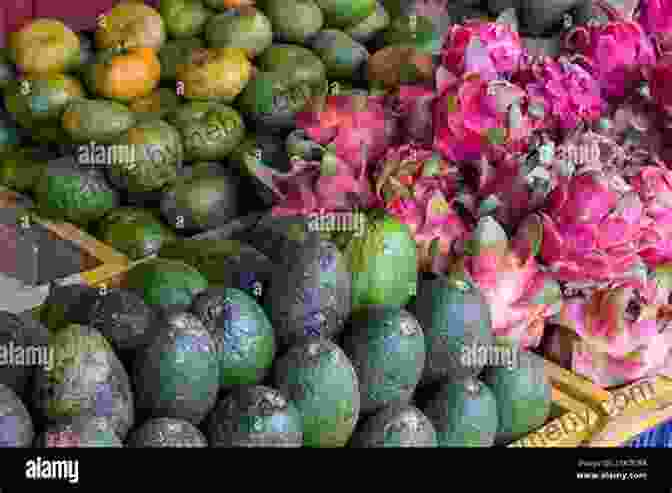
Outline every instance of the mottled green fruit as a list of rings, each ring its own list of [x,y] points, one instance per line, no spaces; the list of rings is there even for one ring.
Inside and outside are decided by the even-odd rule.
[[[120,136],[116,144],[129,151],[131,159],[117,159],[107,167],[107,175],[111,182],[119,189],[131,193],[143,193],[157,191],[176,182],[178,178],[178,171],[182,166],[185,150],[180,132],[176,127],[160,119],[154,119],[141,122],[129,129]]]
[[[376,414],[368,418],[358,429],[352,437],[351,446],[355,448],[366,448],[433,447],[437,447],[437,441],[436,432],[430,420],[419,410],[412,405],[397,403],[381,410]]]
[[[100,291],[96,288],[83,284],[71,284],[60,286],[52,286],[40,312],[40,320],[48,328],[52,330],[57,330],[67,326],[72,323],[87,325],[90,321],[90,315],[91,309],[98,299]]]
[[[420,51],[426,53],[432,53],[439,52],[441,45],[441,36],[434,24],[433,19],[424,16],[414,15],[403,15],[394,19],[383,35],[383,39],[386,45],[402,44],[415,47]]]
[[[156,418],[148,421],[131,433],[126,443],[127,448],[204,448],[208,446],[207,440],[200,430],[189,422],[184,420],[171,418]]]
[[[496,399],[499,416],[499,424],[495,440],[498,445],[512,442],[542,426],[549,416],[551,409],[551,387],[543,358],[531,352],[520,350],[517,356],[517,366],[513,368],[506,366],[486,368],[482,378],[492,391]]]
[[[231,288],[209,289],[194,300],[193,311],[211,332],[217,346],[220,365],[220,385],[222,389],[229,389],[234,386],[258,384],[266,377],[272,365],[276,352],[275,334],[266,314],[253,297],[238,289]]]
[[[78,416],[49,426],[46,431],[39,436],[36,442],[37,448],[123,448],[123,443],[114,431],[107,419],[98,417]]]
[[[393,403],[408,403],[421,377],[425,361],[425,343],[422,328],[413,315],[400,308],[381,306],[374,306],[354,314],[349,322],[348,331],[344,339],[343,348],[356,369],[360,384],[362,412],[373,412]]]
[[[88,326],[72,324],[49,335],[49,348],[53,353],[53,361],[37,370],[35,378],[35,405],[49,421],[54,422],[78,416],[94,416],[108,419],[112,430],[121,438],[125,437],[134,422],[134,402],[128,375],[106,338],[98,331]]]
[[[263,386],[243,386],[235,389],[224,399],[218,403],[209,420],[209,438],[212,447],[222,447],[226,448],[237,447],[300,448],[303,443],[302,418],[295,405],[277,390]]]
[[[46,167],[49,159],[53,157],[50,153],[38,148],[22,148],[9,151],[3,154],[0,164],[0,184],[20,193],[31,192],[39,177],[42,172]],[[0,127],[0,152],[2,149],[2,135],[3,129]]]
[[[344,447],[352,435],[358,419],[360,410],[360,395],[358,381],[354,367],[343,351],[334,343],[328,340],[316,338],[299,345],[294,346],[276,363],[275,376],[276,387],[296,405],[303,419],[304,446],[323,448]]]
[[[26,448],[31,446],[34,438],[34,429],[32,419],[27,409],[17,394],[8,386],[0,383],[0,448]]]
[[[340,27],[345,27],[362,21],[368,17],[375,11],[376,5],[376,0],[317,0],[318,4],[324,13],[329,26]]]
[[[118,192],[108,183],[102,170],[98,169],[86,169],[73,166],[49,166],[44,168],[37,181],[34,190],[34,195],[37,205],[38,213],[44,218],[70,222],[80,226],[87,227],[90,223],[99,219],[119,205],[120,198]]]
[[[28,314],[18,315],[4,311],[0,311],[0,347],[6,350],[0,352],[2,356],[0,360],[8,358],[9,349],[12,345],[16,348],[25,348],[29,347],[40,348],[45,347],[48,343],[48,332],[47,328]],[[27,389],[36,367],[30,364],[1,364],[0,369],[0,385],[6,385],[23,398]]]
[[[166,222],[176,229],[185,232],[199,232],[217,228],[223,226],[230,221],[237,215],[239,207],[238,180],[231,172],[221,176],[196,176],[172,185],[165,190],[160,206],[162,216]]]
[[[269,18],[260,11],[255,9],[248,9],[243,11],[232,10],[216,15],[209,19],[205,31],[205,37],[211,48],[223,48],[227,47],[244,49],[249,58],[253,58],[259,55],[271,45],[273,38],[273,27]]]
[[[285,0],[281,1],[268,1],[265,10],[268,17],[272,23],[274,28],[274,33],[280,41],[291,43],[304,44],[324,26],[324,16],[322,11],[314,0]]]
[[[279,338],[287,345],[296,343],[308,337],[319,337],[332,338],[343,330],[345,321],[351,313],[351,278],[342,255],[334,244],[323,239],[320,243],[302,245],[294,255],[276,266],[275,274],[271,279],[265,301],[265,307]]]
[[[120,357],[132,355],[148,346],[155,334],[156,314],[144,301],[140,295],[126,289],[117,288],[106,291],[101,291],[101,294],[93,304],[91,308],[89,317],[91,326],[99,331],[110,341]]]
[[[207,289],[208,285],[207,279],[194,268],[180,261],[168,259],[155,258],[137,265],[130,269],[127,276],[127,287],[134,290],[142,295],[144,300],[148,305],[158,307],[169,312],[175,312],[189,308],[196,296]]]
[[[311,42],[311,47],[324,63],[327,70],[327,76],[331,79],[342,79],[347,80],[355,78],[361,73],[362,66],[368,61],[369,54],[365,46],[357,42],[344,32],[333,29],[327,29],[319,32]]]
[[[135,260],[157,253],[162,245],[177,239],[176,234],[162,222],[158,216],[151,211],[134,207],[122,207],[111,211],[102,218],[98,225],[96,237],[104,243]]]
[[[62,118],[63,128],[73,141],[81,143],[88,143],[92,141],[99,143],[111,143],[135,124],[135,118],[133,112],[126,106],[118,102],[101,99],[79,99],[68,103]]]
[[[368,17],[362,21],[354,24],[346,28],[345,31],[352,39],[360,43],[367,43],[371,41],[377,33],[385,29],[389,26],[391,18],[383,5],[378,1],[374,12]]]
[[[432,399],[424,411],[435,426],[439,447],[488,447],[493,446],[498,425],[497,403],[494,394],[485,384],[473,378],[469,378],[465,380],[451,381],[443,384],[436,396]]]
[[[352,276],[353,312],[369,305],[384,305],[400,307],[405,306],[415,292],[418,274],[417,265],[417,249],[408,226],[378,210],[368,215],[363,234],[353,235],[345,249],[345,258]]]
[[[473,347],[492,347],[494,343],[489,305],[476,285],[471,282],[449,279],[444,277],[423,276],[419,282],[417,294],[411,308],[424,330],[427,354],[427,359],[423,376],[423,383],[427,383],[445,378],[462,379],[477,375],[483,368],[481,364],[464,357],[467,350]]]
[[[159,11],[165,24],[168,35],[174,38],[189,38],[198,36],[202,33],[207,21],[215,13],[205,6],[201,0],[161,0],[159,7]]]
[[[184,145],[184,153],[186,161],[211,160],[223,160],[240,144],[245,135],[245,125],[241,115],[230,106],[220,103],[201,101],[193,101],[181,106],[171,115],[170,122],[180,131]]]
[[[138,409],[152,418],[167,417],[186,420],[197,426],[202,421],[215,404],[219,385],[219,362],[216,344],[210,333],[195,315],[187,313],[177,313],[166,318],[164,328],[137,361],[134,380],[138,395]]]

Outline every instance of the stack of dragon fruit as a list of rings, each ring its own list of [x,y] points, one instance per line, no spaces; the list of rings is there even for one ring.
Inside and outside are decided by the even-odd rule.
[[[672,0],[650,0],[640,5],[635,21],[601,3],[609,21],[576,26],[563,34],[564,54],[556,59],[532,56],[522,47],[520,35],[511,24],[480,20],[450,27],[444,38],[440,62],[432,85],[403,85],[393,93],[367,98],[330,97],[299,115],[298,125],[313,141],[329,150],[321,162],[297,161],[291,173],[273,177],[280,200],[275,212],[289,214],[382,207],[408,225],[417,243],[421,270],[467,271],[490,302],[497,342],[536,348],[603,387],[613,387],[655,374],[672,374],[672,155],[665,145],[672,117],[672,24]]]

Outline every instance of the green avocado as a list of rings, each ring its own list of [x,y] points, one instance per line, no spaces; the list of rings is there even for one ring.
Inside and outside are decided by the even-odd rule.
[[[97,226],[96,238],[132,259],[136,260],[151,255],[156,254],[163,245],[176,240],[177,236],[169,227],[165,225],[157,215],[151,211],[134,207],[121,207],[108,212],[100,221]]]
[[[181,133],[184,145],[185,160],[190,161],[217,161],[225,159],[240,143],[245,135],[245,126],[241,115],[233,108],[225,104],[201,101],[193,101],[180,106],[171,116],[170,121]]]
[[[190,59],[193,50],[199,49],[205,47],[205,42],[200,38],[191,38],[171,40],[167,41],[159,50],[158,55],[161,66],[161,80],[165,82],[171,82],[175,83],[177,68],[180,64],[187,63]]]
[[[134,400],[128,375],[107,339],[98,331],[90,327],[76,324],[71,324],[49,335],[49,348],[52,352],[48,365],[40,366],[37,370],[34,383],[35,395],[34,400],[35,406],[48,421],[55,423],[63,419],[86,415],[108,419],[112,430],[123,439],[134,424]]]
[[[469,358],[469,351],[494,346],[490,309],[478,287],[472,281],[452,279],[441,276],[426,275],[420,278],[416,296],[410,308],[424,329],[427,353],[427,359],[423,376],[423,383],[435,382],[444,378],[461,379],[480,374],[483,366],[477,358]]]
[[[54,157],[54,155],[39,148],[22,148],[10,150],[2,154],[2,158],[0,164],[0,184],[20,193],[32,192],[33,189],[41,174],[48,164],[48,161]],[[2,148],[2,136],[3,128],[0,128],[0,151]]]
[[[120,199],[119,193],[109,184],[102,169],[80,167],[75,163],[69,160],[63,165],[49,165],[43,168],[35,184],[33,192],[37,207],[37,211],[40,216],[58,221],[66,221],[86,228],[119,205]]]
[[[326,339],[314,338],[303,343],[292,347],[275,365],[274,377],[276,388],[290,399],[297,407],[302,417],[304,446],[318,448],[333,448],[344,447],[351,437],[359,417],[360,409],[360,394],[356,371],[343,351],[334,343]]]
[[[172,418],[156,418],[147,421],[132,432],[126,442],[126,446],[130,448],[203,448],[208,446],[207,440],[201,431],[188,421]]]
[[[134,382],[137,393],[137,405],[139,412],[148,418],[168,417],[185,420],[197,425],[202,421],[214,406],[219,388],[219,360],[215,341],[209,332],[195,315],[182,312],[167,317],[164,323],[164,328],[137,361],[134,373]]]
[[[206,290],[208,286],[207,279],[195,268],[180,261],[168,259],[154,258],[136,265],[128,271],[126,283],[127,287],[141,294],[144,300],[148,305],[157,307],[166,312],[172,312],[185,310],[191,305],[195,296]]]
[[[268,387],[249,385],[235,388],[229,395],[218,403],[209,420],[209,436],[212,447],[231,448],[236,447],[297,448],[303,445],[302,418],[294,403],[277,390]]]
[[[266,0],[264,4],[264,10],[273,25],[275,35],[279,41],[289,43],[304,44],[324,26],[324,15],[322,11],[314,0]]]
[[[255,9],[232,10],[218,14],[210,18],[205,29],[205,37],[210,47],[215,48],[231,47],[244,49],[250,59],[255,58],[270,46],[273,40],[273,27],[269,18],[260,11]]]
[[[70,140],[79,143],[111,143],[134,125],[135,119],[133,112],[126,106],[118,102],[101,99],[86,99],[80,98],[72,101],[66,106],[61,120],[63,128]]]
[[[546,372],[543,358],[529,351],[519,350],[517,354],[517,364],[512,368],[507,366],[489,367],[485,369],[483,376],[484,381],[492,391],[495,397],[499,414],[499,423],[495,440],[496,445],[506,444],[514,441],[542,426],[550,415],[552,402],[550,381]]]
[[[218,355],[220,363],[220,388],[226,390],[238,385],[252,385],[261,383],[269,372],[276,353],[276,342],[274,330],[266,314],[253,297],[238,289],[232,288],[210,289],[196,297],[191,309],[211,333],[217,345]]]
[[[369,58],[369,53],[365,46],[351,38],[349,35],[342,31],[334,29],[326,29],[319,32],[311,41],[311,48],[318,55],[325,65],[327,70],[327,76],[331,79],[338,79],[349,80],[356,79],[361,76],[362,70]]]
[[[437,441],[436,432],[430,420],[418,409],[408,404],[396,403],[380,410],[374,415],[368,418],[356,431],[352,438],[350,446],[354,448],[406,448],[437,447]]]
[[[404,403],[409,402],[422,374],[425,361],[425,343],[422,328],[413,315],[402,309],[385,306],[373,306],[352,315],[343,344],[343,348],[355,367],[359,378],[361,397],[361,412],[370,413],[397,402]]]
[[[424,410],[436,429],[439,447],[488,447],[493,446],[498,425],[497,402],[493,393],[487,386],[477,379],[469,377],[465,380],[449,381],[443,384],[439,391]]]
[[[40,321],[50,330],[58,330],[73,323],[88,325],[90,321],[90,311],[94,304],[98,301],[101,291],[94,287],[89,286],[85,284],[69,284],[60,286],[52,286],[42,306],[40,313]]]
[[[379,210],[375,210],[367,215],[363,231],[353,234],[345,248],[344,256],[352,276],[352,284],[353,312],[369,305],[385,305],[401,307],[406,305],[415,291],[418,277],[417,256],[417,248],[407,225]]]
[[[342,255],[333,243],[323,240],[318,243],[304,245],[297,250],[294,255],[277,265],[270,282],[268,291],[265,297],[265,308],[281,341],[288,346],[309,337],[333,338],[343,331],[345,321],[351,313],[351,279]]]

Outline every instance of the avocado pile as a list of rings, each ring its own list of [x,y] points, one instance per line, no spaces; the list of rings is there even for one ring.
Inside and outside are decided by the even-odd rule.
[[[0,365],[0,436],[9,447],[343,447],[485,447],[510,443],[544,424],[550,414],[551,390],[540,356],[517,350],[514,365],[485,366],[463,357],[465,346],[492,347],[490,310],[477,288],[468,282],[417,272],[416,249],[408,245],[409,231],[394,219],[376,211],[358,241],[380,246],[362,253],[360,243],[340,245],[309,228],[306,219],[266,216],[228,240],[191,239],[169,244],[155,256],[130,268],[123,287],[113,288],[55,284],[37,316],[0,313],[0,342],[3,347],[44,347],[43,357],[24,365]]]

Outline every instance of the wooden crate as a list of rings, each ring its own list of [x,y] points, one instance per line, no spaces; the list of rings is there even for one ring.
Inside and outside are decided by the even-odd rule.
[[[78,249],[81,254],[80,262],[81,268],[80,272],[55,280],[59,283],[75,283],[79,282],[91,285],[97,285],[109,279],[113,279],[128,269],[129,261],[127,257],[99,241],[70,223],[52,221],[37,217],[26,209],[27,201],[25,197],[4,187],[0,187],[0,208],[15,208],[19,211],[19,216],[25,212],[30,222],[37,223],[48,232],[49,237],[55,240],[61,240]],[[37,293],[48,293],[49,285],[45,283],[31,288]]]

